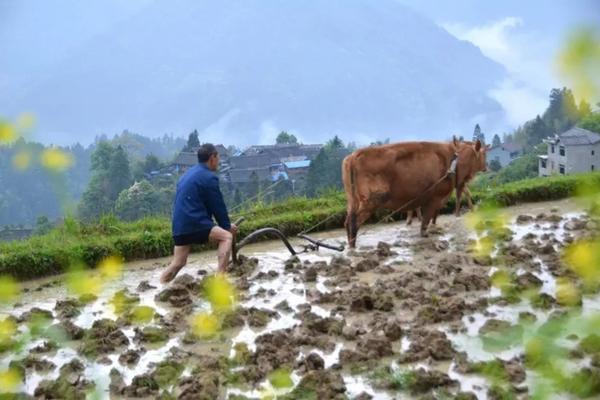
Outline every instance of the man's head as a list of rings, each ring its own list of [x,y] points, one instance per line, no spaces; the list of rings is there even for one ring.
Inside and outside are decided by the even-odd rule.
[[[210,170],[215,171],[218,169],[219,161],[219,155],[217,150],[214,145],[209,143],[204,143],[206,144],[201,145],[198,150],[197,155],[199,163],[205,163]]]

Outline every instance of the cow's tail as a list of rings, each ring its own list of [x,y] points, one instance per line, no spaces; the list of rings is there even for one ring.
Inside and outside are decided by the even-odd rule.
[[[344,158],[342,165],[342,178],[347,200],[347,214],[345,222],[345,226],[347,234],[348,242],[350,248],[354,248],[356,243],[356,237],[358,229],[357,224],[357,212],[359,203],[358,199],[356,183],[356,172],[354,166],[354,161],[355,155],[351,154]]]

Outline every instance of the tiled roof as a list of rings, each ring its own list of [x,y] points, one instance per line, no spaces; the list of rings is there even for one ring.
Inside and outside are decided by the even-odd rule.
[[[574,127],[559,135],[558,140],[561,143],[567,145],[589,145],[594,144],[600,142],[600,134],[578,127]]]

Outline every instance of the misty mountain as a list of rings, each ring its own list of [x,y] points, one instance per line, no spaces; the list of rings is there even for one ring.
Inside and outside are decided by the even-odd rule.
[[[343,0],[321,1],[247,0],[214,1],[171,0],[153,2],[105,31],[86,40],[58,62],[35,74],[20,78],[25,84],[13,93],[0,93],[0,105],[11,114],[30,109],[36,113],[40,122],[39,131],[89,140],[100,134],[112,135],[125,129],[153,136],[169,133],[185,135],[196,127],[201,133],[200,140],[242,145],[273,140],[272,134],[283,128],[296,133],[306,142],[321,142],[337,133],[347,140],[367,137],[400,139],[436,136],[442,140],[455,132],[470,132],[474,123],[502,117],[502,107],[486,95],[505,75],[503,68],[486,57],[472,44],[458,40],[432,22],[393,0]]]

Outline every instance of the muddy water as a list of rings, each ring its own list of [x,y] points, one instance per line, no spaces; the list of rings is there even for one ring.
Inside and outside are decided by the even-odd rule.
[[[248,245],[241,253],[259,259],[259,265],[252,275],[274,271],[280,275],[270,280],[256,280],[249,277],[250,286],[241,296],[240,306],[247,308],[253,307],[275,311],[277,305],[285,301],[292,310],[282,311],[263,328],[252,328],[246,322],[243,327],[226,331],[218,346],[232,358],[235,353],[233,345],[244,342],[250,351],[256,351],[256,338],[266,333],[299,326],[302,322],[298,312],[309,303],[311,312],[321,317],[331,317],[345,322],[370,324],[365,313],[337,312],[333,304],[316,304],[313,300],[321,294],[344,292],[350,285],[336,283],[334,278],[318,275],[315,282],[306,282],[293,274],[284,273],[284,263],[291,256],[279,241]],[[389,269],[389,276],[372,270],[357,273],[351,282],[373,285],[403,271],[420,271],[430,261],[445,255],[464,252],[465,244],[472,236],[456,217],[442,216],[439,222],[439,233],[435,240],[448,242],[446,247],[433,249],[419,246],[418,228],[395,224],[367,227],[359,239],[359,252],[344,252],[355,264],[363,252],[370,252],[380,242],[389,243],[395,253],[380,262]],[[41,381],[58,377],[60,367],[74,358],[80,358],[85,364],[84,376],[95,384],[102,397],[109,398],[109,373],[113,368],[120,372],[126,385],[131,384],[134,377],[152,370],[154,364],[166,358],[172,348],[191,348],[182,342],[185,332],[177,332],[161,345],[147,345],[135,367],[124,366],[118,360],[120,354],[110,354],[101,363],[96,360],[88,360],[77,354],[78,343],[68,343],[57,351],[40,355],[57,366],[48,373],[28,371],[21,391],[32,395]],[[89,329],[95,320],[103,318],[113,319],[117,317],[108,302],[115,292],[124,289],[140,295],[140,304],[152,307],[164,317],[176,310],[154,298],[164,287],[157,281],[169,258],[127,264],[122,280],[110,283],[97,300],[85,306],[73,322],[82,328]],[[547,319],[550,312],[533,309],[526,302],[514,305],[492,305],[464,316],[461,321],[463,328],[457,332],[447,323],[428,324],[428,328],[445,332],[455,350],[466,352],[471,361],[489,360],[496,357],[508,360],[522,353],[523,349],[517,347],[498,353],[486,352],[478,336],[479,330],[490,317],[515,323],[520,312],[527,311],[535,314],[538,326]],[[563,226],[565,219],[581,215],[581,211],[571,200],[516,207],[508,210],[512,217],[510,228],[515,233],[513,241],[520,241],[529,232],[537,235],[552,233],[560,241],[566,233]],[[480,399],[487,399],[488,382],[481,376],[459,373],[454,362],[432,362],[427,360],[400,365],[396,361],[398,355],[407,352],[412,345],[407,335],[392,344],[394,356],[381,358],[381,364],[389,365],[393,371],[421,368],[440,370],[459,382],[459,390],[472,392]],[[0,316],[19,315],[34,307],[52,311],[57,301],[69,296],[59,277],[25,283],[26,292],[14,307],[0,309]],[[349,399],[365,392],[377,399],[412,398],[408,393],[387,390],[373,385],[367,374],[356,374],[343,367],[341,373]],[[352,340],[334,337],[335,346],[327,350],[303,347],[299,352],[298,361],[315,352],[323,359],[325,369],[339,365],[341,350],[360,350]],[[181,272],[199,279],[215,270],[215,253],[207,252],[192,255],[186,268]],[[291,391],[274,389],[265,378],[253,387],[227,388],[221,393],[224,398],[234,394],[257,398],[267,394],[281,394]],[[535,215],[540,212],[550,213],[552,208],[558,208],[564,220],[557,226],[548,222],[517,225],[514,216],[524,213]],[[534,273],[543,283],[541,291],[555,297],[556,280],[541,258],[537,258],[541,268]],[[300,261],[310,263],[324,262],[329,264],[337,252],[323,249],[318,252],[300,254]],[[0,360],[0,367],[6,368],[10,361],[25,357],[33,347],[41,344],[43,339],[31,343],[15,354],[4,354]],[[398,317],[404,324],[403,329],[410,329],[414,324],[414,309],[395,308],[392,315]],[[600,310],[600,297],[588,295],[583,302],[583,314]],[[314,235],[332,242],[344,242],[344,231],[335,230]],[[141,345],[134,340],[134,328],[122,328],[129,341],[128,350],[139,350]],[[488,291],[470,293],[464,297],[497,297],[499,292],[493,288]],[[194,311],[208,310],[210,306],[197,296],[193,304]],[[147,281],[154,289],[140,292],[136,289],[141,281]],[[291,376],[295,386],[301,381],[302,375],[294,369]],[[496,266],[476,267],[491,275]],[[292,241],[294,247],[299,248],[302,242]],[[183,376],[189,375],[192,371],[185,369]]]

